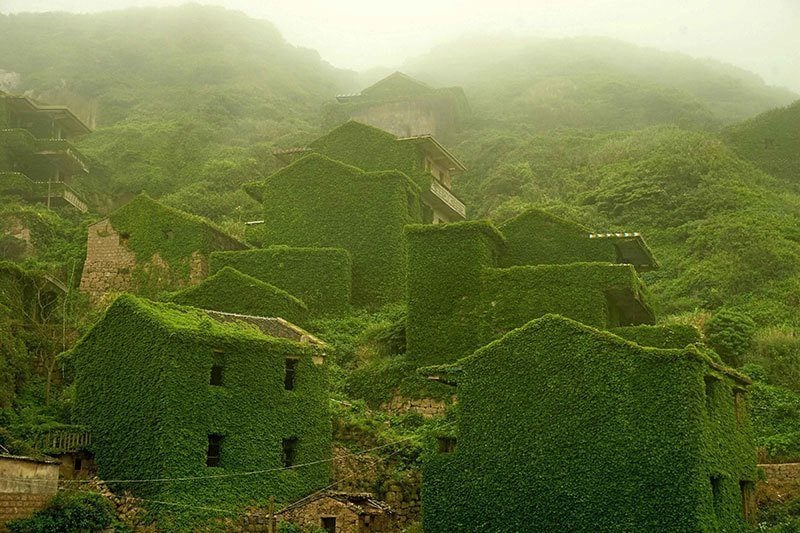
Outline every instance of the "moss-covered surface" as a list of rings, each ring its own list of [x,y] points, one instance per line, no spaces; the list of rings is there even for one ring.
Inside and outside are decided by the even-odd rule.
[[[642,347],[559,316],[546,316],[510,333],[457,363],[459,408],[458,444],[455,453],[432,456],[423,470],[423,524],[426,531],[734,531],[747,529],[742,519],[740,481],[755,481],[755,457],[746,416],[736,419],[734,389],[742,385],[697,350],[662,350]]]
[[[171,295],[170,300],[176,303],[200,308],[232,313],[269,317],[279,317],[302,326],[308,318],[308,309],[302,301],[281,289],[240,272],[230,267],[225,267],[198,284]]]
[[[312,363],[312,347],[269,337],[246,325],[215,322],[199,310],[170,304],[159,304],[125,295],[117,299],[93,329],[77,345],[68,357],[75,370],[76,416],[91,429],[99,476],[105,480],[168,479],[172,480],[112,484],[116,490],[129,489],[139,497],[190,505],[240,509],[248,505],[265,504],[272,495],[280,502],[297,498],[328,484],[331,429],[325,368]],[[202,523],[203,510],[169,506],[161,519],[165,530],[186,529],[189,523]],[[205,466],[209,436],[222,435],[220,467]],[[283,469],[282,439],[298,438],[294,469]],[[286,357],[298,359],[293,390],[284,390],[284,369]],[[214,364],[223,365],[221,387],[208,384]],[[226,475],[263,470],[260,475]]]
[[[211,272],[216,272],[225,267],[231,267],[243,273],[280,288],[300,299],[307,305],[312,316],[339,315],[350,310],[352,275],[352,263],[350,255],[346,250],[337,248],[318,248],[279,246],[271,246],[266,248],[242,251],[216,252],[211,254],[210,267]]]
[[[375,307],[402,300],[404,294],[406,254],[403,225],[421,222],[421,212],[418,189],[406,175],[398,171],[369,173],[317,154],[312,154],[275,173],[266,180],[248,186],[248,191],[262,200],[265,212],[264,238],[268,244],[310,247],[335,247],[347,250],[352,255],[352,300],[355,305]],[[302,294],[289,290],[294,294],[312,305]],[[363,150],[373,153],[368,145]]]

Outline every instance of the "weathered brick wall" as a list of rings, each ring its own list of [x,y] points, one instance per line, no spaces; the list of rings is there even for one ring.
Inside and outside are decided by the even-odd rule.
[[[800,481],[800,463],[784,463],[780,464],[759,464],[758,466],[764,471],[767,482],[783,482]]]
[[[88,294],[92,301],[98,301],[105,293],[113,291],[123,291],[133,289],[132,282],[132,273],[136,263],[135,254],[121,243],[119,233],[115,231],[108,219],[104,219],[88,227],[87,252],[80,284],[80,289]]]
[[[445,401],[428,398],[414,399],[407,398],[400,396],[395,396],[391,401],[381,406],[381,410],[393,413],[400,413],[415,412],[427,418],[439,417],[443,416],[448,405]]]
[[[36,511],[45,507],[47,503],[57,491],[58,483],[59,463],[55,461],[43,461],[25,457],[9,456],[0,456],[0,531],[5,523],[11,520],[29,517]]]
[[[3,526],[8,522],[12,520],[29,517],[36,511],[44,508],[52,497],[52,494],[34,494],[12,493],[0,493],[0,530],[4,530]]]

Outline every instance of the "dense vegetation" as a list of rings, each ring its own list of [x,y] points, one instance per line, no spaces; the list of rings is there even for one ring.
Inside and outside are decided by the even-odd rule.
[[[662,268],[643,275],[664,323],[703,325],[719,310],[723,318],[708,321],[707,338],[753,343],[748,353],[734,353],[731,362],[743,363],[757,381],[750,399],[758,442],[772,459],[800,458],[800,344],[796,332],[800,325],[800,164],[798,95],[764,85],[756,76],[735,67],[601,39],[457,41],[407,63],[405,71],[435,86],[462,85],[474,113],[448,146],[471,170],[454,178],[455,193],[466,202],[470,219],[488,217],[500,225],[534,205],[582,224],[593,231],[641,231]],[[266,181],[280,166],[270,153],[274,147],[306,146],[323,134],[324,107],[336,93],[360,90],[355,74],[333,68],[312,51],[289,46],[270,24],[217,8],[194,6],[158,10],[138,9],[92,15],[46,14],[0,15],[0,89],[70,106],[96,130],[76,143],[90,159],[92,173],[75,184],[91,205],[91,215],[22,204],[16,197],[0,197],[0,258],[16,262],[0,266],[0,426],[0,444],[20,453],[40,431],[72,422],[73,390],[61,382],[57,357],[98,319],[77,293],[87,224],[144,191],[168,205],[210,218],[229,234],[267,245],[280,228],[254,226],[246,233],[243,221],[264,218],[265,205],[244,191],[242,184]],[[337,411],[338,422],[396,438],[399,432],[421,434],[419,427],[389,415],[378,424],[360,400],[375,408],[399,393],[420,393],[449,400],[450,390],[412,375],[415,353],[405,354],[406,310],[396,305],[373,311],[351,310],[351,301],[362,303],[350,272],[374,277],[379,267],[360,260],[349,243],[328,243],[319,235],[295,235],[295,246],[338,246],[351,250],[272,247],[262,251],[228,252],[211,255],[211,272],[229,266],[302,299],[313,319],[307,328],[337,348],[331,358],[332,393],[342,401],[355,401],[352,411]],[[466,295],[479,284],[480,271],[460,268],[459,256],[471,250],[458,249],[440,274]],[[362,153],[320,141],[317,150],[362,166]],[[331,217],[347,218],[361,206],[355,198],[324,204]],[[33,247],[5,233],[20,219],[31,230]],[[399,272],[380,272],[394,296],[403,290]],[[741,330],[724,316],[751,319],[755,330]],[[441,285],[420,290],[430,307]],[[466,345],[481,332],[460,325]],[[67,292],[54,288],[47,276],[66,281]],[[279,203],[288,193],[272,190],[268,197]],[[415,436],[411,453],[415,462],[422,445]],[[370,239],[378,229],[365,226],[362,233]],[[400,196],[391,196],[401,217]],[[519,258],[534,253],[520,248]],[[478,252],[492,255],[488,244]],[[415,268],[426,267],[420,255]]]

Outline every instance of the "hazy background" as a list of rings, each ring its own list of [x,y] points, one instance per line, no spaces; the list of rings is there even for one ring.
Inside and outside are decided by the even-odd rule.
[[[588,34],[613,37],[639,44],[687,53],[699,57],[711,57],[749,69],[760,75],[769,83],[800,91],[800,0],[578,0],[405,0],[401,2],[365,0],[219,0],[200,3],[221,5],[272,21],[291,43],[319,50],[322,57],[337,67],[361,70],[380,66],[396,68],[407,58],[424,53],[435,45],[469,33],[552,37]],[[183,0],[0,0],[0,12],[65,10],[75,12],[90,12],[138,6],[184,5]]]

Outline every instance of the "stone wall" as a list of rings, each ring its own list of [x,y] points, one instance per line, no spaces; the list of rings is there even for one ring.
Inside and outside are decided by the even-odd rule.
[[[350,115],[351,119],[385,130],[399,137],[405,137],[418,135],[431,134],[437,136],[441,134],[440,119],[436,107],[430,103],[410,101],[399,101],[374,105],[356,110]]]
[[[307,504],[283,513],[278,517],[278,521],[287,521],[299,526],[306,530],[313,530],[322,526],[320,517],[334,517],[336,521],[336,533],[357,533],[361,532],[358,516],[343,503],[330,498],[321,498]]]
[[[11,456],[0,456],[0,530],[7,521],[15,519],[29,517],[36,511],[45,507],[47,503],[58,490],[59,462],[49,460],[39,460],[25,457]]]
[[[150,261],[143,264],[138,263],[134,252],[126,246],[124,237],[113,228],[109,219],[104,219],[88,227],[87,249],[80,286],[81,291],[86,292],[93,303],[100,301],[108,292],[138,291],[137,283],[172,291],[188,284],[197,284],[208,276],[208,258],[196,250],[188,259],[188,279],[176,279],[169,266],[158,253],[154,254]]]
[[[758,466],[764,471],[766,482],[787,482],[800,481],[800,463],[780,463],[776,464],[759,464]]]
[[[381,405],[381,410],[392,413],[400,414],[404,413],[413,412],[417,413],[427,418],[431,418],[443,416],[448,405],[446,401],[428,398],[412,399],[400,396],[395,396],[391,401],[385,404]],[[455,396],[452,401],[455,402]]]
[[[123,291],[133,289],[132,274],[136,264],[135,254],[122,243],[119,233],[114,229],[107,218],[89,226],[87,241],[87,253],[80,284],[81,291],[86,292],[94,303],[99,300],[107,293],[113,291]]]

